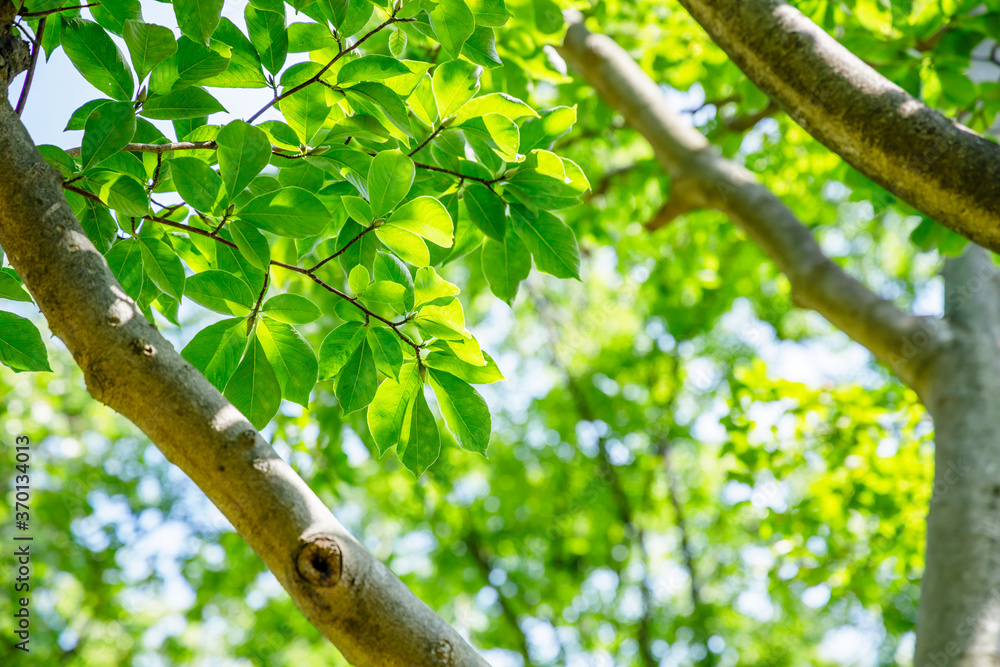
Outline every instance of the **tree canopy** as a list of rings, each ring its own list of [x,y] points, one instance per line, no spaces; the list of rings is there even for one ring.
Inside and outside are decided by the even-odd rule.
[[[800,287],[825,280],[789,270],[755,231],[723,182],[710,198],[679,161],[583,72],[566,29],[578,11],[591,31],[612,37],[658,88],[665,108],[706,138],[705,149],[747,175],[812,236],[836,273],[880,297],[871,309],[899,308],[902,326],[944,312],[943,262],[994,233],[915,199],[814,131],[808,119],[728,55],[729,42],[701,26],[698,3],[520,0],[217,2],[112,0],[81,9],[61,0],[14,2],[17,36],[35,42],[29,97],[11,84],[11,105],[30,114],[33,98],[60,83],[46,76],[46,60],[61,50],[94,94],[91,102],[65,110],[66,140],[39,146],[80,226],[137,310],[168,338],[188,363],[228,400],[359,541],[493,665],[758,665],[911,664],[924,566],[925,520],[934,484],[934,430],[916,370],[893,362],[902,352],[851,326],[862,307],[834,306]],[[32,438],[34,576],[32,659],[41,664],[350,664],[287,594],[283,575],[270,569],[209,499],[181,449],[157,450],[156,430],[120,407],[87,353],[59,344],[63,325],[40,319],[30,275],[8,260],[0,270],[0,421],[5,439]],[[995,3],[806,0],[794,7],[883,78],[989,145],[1000,104],[1000,7]],[[14,448],[0,448],[0,482],[8,493],[16,473]],[[14,599],[0,598],[0,634],[11,636]],[[153,338],[135,338],[138,357],[162,354]],[[87,389],[139,424],[139,429],[89,397]],[[6,503],[0,519],[10,526],[14,503]]]

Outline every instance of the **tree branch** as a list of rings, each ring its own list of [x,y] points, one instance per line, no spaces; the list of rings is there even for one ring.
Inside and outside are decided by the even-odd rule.
[[[390,570],[362,546],[235,407],[172,348],[125,294],[71,212],[63,194],[59,175],[46,164],[7,100],[5,87],[0,85],[0,244],[45,316],[53,333],[63,340],[83,371],[90,394],[131,420],[148,435],[169,460],[186,472],[256,551],[306,616],[356,665],[486,666],[485,662],[460,635],[415,596]]]
[[[912,352],[910,342],[918,335],[934,342],[940,330],[936,320],[911,316],[878,296],[842,270],[824,254],[809,230],[780,199],[763,186],[750,171],[714,153],[704,136],[667,107],[659,88],[619,45],[606,36],[591,34],[578,19],[569,29],[560,53],[582,74],[608,104],[620,111],[629,123],[649,141],[658,160],[676,181],[683,180],[684,198],[704,197],[704,205],[725,213],[769,256],[789,279],[798,304],[818,312],[853,339],[870,350],[877,359],[886,364],[904,380],[919,391],[919,371],[934,345],[920,345]]]
[[[41,43],[44,33],[46,25],[46,20],[44,15],[39,21],[28,67],[26,73],[26,77],[19,96],[16,107],[16,113],[20,117],[25,107],[33,79],[39,52],[42,48]]]
[[[917,100],[862,61],[797,10],[782,0],[679,0],[740,69],[813,136],[875,182],[954,231],[994,251],[1000,251],[1000,147]]]

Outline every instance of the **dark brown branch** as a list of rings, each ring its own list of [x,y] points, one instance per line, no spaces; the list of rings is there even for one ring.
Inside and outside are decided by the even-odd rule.
[[[276,96],[250,117],[247,121],[251,123],[267,110],[285,98],[320,80],[323,75],[342,57],[356,50],[368,39],[386,27],[395,23],[411,21],[413,19],[400,19],[392,16],[360,38],[356,43],[346,49],[342,50],[315,74],[307,80]]]
[[[73,186],[63,182],[62,187],[64,189],[106,206],[108,205],[97,195],[85,190]]]
[[[412,157],[432,141],[445,127],[445,123],[443,122],[436,128],[432,132],[423,142],[410,152],[408,154],[409,157]]]
[[[26,76],[15,110],[18,116],[21,116],[25,107],[35,71],[39,53],[42,48],[41,41],[43,37],[46,24],[46,20],[44,17],[40,19],[34,41],[29,64],[26,72]]]
[[[61,7],[53,9],[37,12],[24,12],[19,15],[25,18],[32,18],[45,17],[54,14],[69,11],[100,6],[101,2],[95,2],[95,3]],[[40,42],[41,40],[41,29],[35,38]]]

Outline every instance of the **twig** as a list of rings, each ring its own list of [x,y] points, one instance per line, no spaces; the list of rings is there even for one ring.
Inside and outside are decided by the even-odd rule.
[[[408,154],[409,158],[413,156],[417,153],[433,140],[445,127],[445,123],[443,121],[424,141]]]
[[[364,236],[377,228],[373,225],[366,228],[359,233],[341,248],[312,267],[306,270],[307,273],[311,274],[330,261],[341,255]]]
[[[354,51],[372,36],[393,23],[408,22],[413,19],[401,19],[391,16],[391,17],[362,37],[352,46],[342,50],[315,74],[307,80],[276,96],[250,117],[246,122],[253,122],[268,109],[282,100],[317,81],[343,56]]]
[[[54,14],[78,9],[89,8],[102,5],[99,1],[94,3],[62,7],[38,12],[24,12],[20,14],[21,17],[28,18],[32,18],[45,17]],[[37,38],[40,42],[41,39],[41,32],[40,30]]]
[[[62,183],[64,189],[75,193],[86,198],[99,203],[107,207],[107,205],[99,196],[85,190],[80,189],[70,185]]]
[[[25,107],[36,67],[39,52],[41,48],[41,41],[45,30],[46,20],[43,15],[39,22],[34,41],[34,46],[31,53],[29,65],[27,69],[26,76],[15,110],[18,116],[20,117]]]
[[[270,260],[270,265],[280,267],[306,276],[328,291],[351,303],[368,317],[376,319],[389,326],[399,338],[413,348],[419,362],[421,345],[417,343],[398,329],[407,323],[408,319],[395,322],[379,315],[366,307],[356,299],[327,283],[313,273],[312,270],[274,260]],[[210,238],[231,248],[238,249],[237,245],[233,242],[215,235],[210,231],[201,229],[154,215],[149,215],[144,218],[175,228],[185,232],[198,234]],[[359,234],[352,242],[361,236]]]

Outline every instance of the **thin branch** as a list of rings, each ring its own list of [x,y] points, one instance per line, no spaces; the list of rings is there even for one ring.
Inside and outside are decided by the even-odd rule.
[[[517,647],[523,658],[526,666],[532,665],[527,638],[518,622],[517,613],[511,605],[510,600],[497,588],[497,597],[502,613],[508,624],[516,634],[518,641]],[[472,558],[486,582],[491,585],[490,574],[494,568],[490,562],[490,555],[486,552],[479,534],[471,527],[464,541],[468,546],[468,552]]]
[[[43,16],[39,22],[30,59],[29,65],[27,69],[26,76],[15,110],[20,118],[25,107],[35,71],[42,40],[46,24],[46,20]]]
[[[97,195],[90,192],[65,183],[62,184],[63,189],[73,192],[88,199],[106,206],[108,205]]]
[[[431,134],[419,145],[408,154],[409,157],[412,157],[432,141],[445,127],[445,123],[443,121],[437,128],[433,130]]]
[[[358,299],[349,295],[327,283],[313,273],[313,269],[308,269],[279,261],[271,260],[269,265],[280,267],[307,276],[324,289],[349,302],[368,317],[375,319],[389,326],[401,340],[412,347],[419,361],[421,346],[399,329],[410,320],[406,319],[396,322],[388,319],[372,311],[358,301]],[[161,216],[153,215],[147,215],[146,219],[178,229],[185,232],[199,234],[234,249],[238,249],[237,244],[214,234],[213,232],[170,220]]]
[[[749,170],[715,153],[704,136],[677,114],[670,110],[660,89],[620,46],[606,36],[591,34],[581,22],[573,22],[559,52],[593,85],[606,102],[623,114],[628,122],[649,141],[659,162],[675,180],[684,179],[684,196],[704,198],[704,206],[724,212],[770,257],[790,281],[797,304],[815,310],[891,368],[904,382],[921,391],[923,364],[943,338],[936,319],[912,316],[871,291],[826,256],[810,231],[782,201],[759,182]],[[911,342],[916,335],[925,344],[914,346]]]
[[[95,3],[61,7],[44,11],[34,12],[24,12],[20,14],[21,17],[28,18],[32,18],[45,17],[53,14],[80,9],[96,7],[101,5],[100,1]],[[41,41],[41,32],[40,29],[37,39]]]
[[[386,27],[395,23],[411,21],[413,19],[401,19],[391,16],[391,17],[360,38],[356,43],[346,49],[342,50],[314,75],[304,82],[293,87],[276,96],[250,117],[247,121],[251,123],[267,110],[285,98],[320,80],[323,75],[341,58],[357,49],[368,39]]]
[[[338,257],[348,250],[353,244],[359,241],[367,234],[375,230],[377,226],[373,225],[364,229],[349,241],[341,248],[329,256],[319,262],[306,271],[311,274],[330,261]]]

